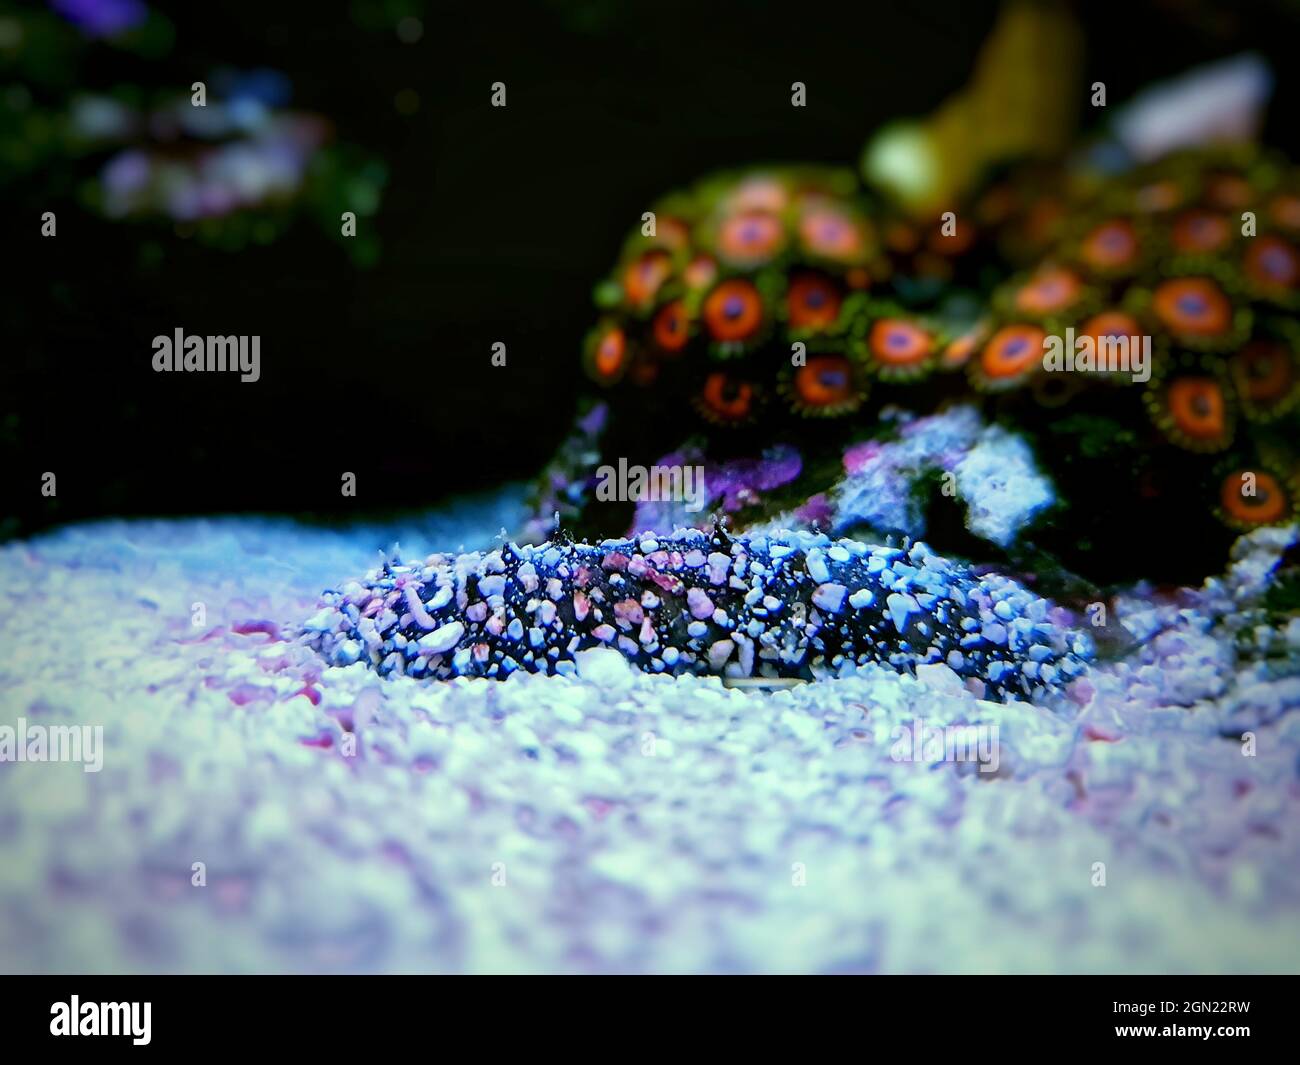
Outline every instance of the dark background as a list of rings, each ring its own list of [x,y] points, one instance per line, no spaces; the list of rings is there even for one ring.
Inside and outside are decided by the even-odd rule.
[[[344,4],[206,3],[163,5],[178,31],[170,56],[146,63],[104,50],[85,87],[102,90],[121,80],[185,87],[220,65],[274,67],[293,79],[293,106],[330,116],[340,138],[360,144],[389,164],[390,177],[375,225],[384,244],[378,265],[363,270],[306,218],[270,246],[230,254],[169,234],[162,269],[143,277],[137,269],[138,227],[98,219],[33,183],[21,186],[2,214],[7,300],[15,333],[0,342],[0,471],[9,536],[55,522],[102,515],[278,511],[327,515],[428,505],[446,494],[534,474],[565,431],[583,386],[578,357],[594,284],[610,267],[624,236],[659,195],[713,168],[798,159],[852,165],[871,130],[890,118],[926,112],[963,83],[997,8],[988,0],[832,6],[804,3],[552,3],[428,5],[419,43],[357,29]],[[1140,2],[1079,5],[1089,44],[1086,81],[1105,80],[1112,107],[1142,85],[1198,62],[1253,47],[1272,58],[1279,83],[1270,122],[1272,140],[1294,148],[1296,8],[1287,2],[1215,5]],[[151,339],[178,326],[190,333],[261,334],[262,380],[153,372]],[[407,88],[420,94],[417,114],[400,115],[393,98]],[[38,237],[42,210],[59,212],[57,239]],[[57,501],[40,498],[40,474],[58,473]],[[808,107],[790,108],[790,83],[808,84]],[[493,81],[508,85],[508,108],[488,106]],[[341,472],[358,474],[357,498],[340,496]],[[491,344],[508,344],[508,368],[490,366]]]

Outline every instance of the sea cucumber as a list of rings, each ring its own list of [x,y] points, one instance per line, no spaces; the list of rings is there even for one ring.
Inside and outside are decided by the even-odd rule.
[[[654,673],[816,678],[847,674],[872,662],[909,673],[922,664],[945,663],[959,676],[981,682],[990,697],[1038,696],[1062,687],[1084,671],[1093,651],[1089,636],[1049,621],[1049,603],[1003,575],[978,575],[933,553],[921,542],[902,549],[801,533],[746,538],[715,527],[711,535],[692,530],[597,543],[553,542],[459,555],[435,554],[418,563],[389,559],[363,579],[324,594],[321,610],[304,625],[304,639],[334,666],[364,661],[381,673],[436,679],[464,676],[503,678],[517,670],[549,674],[575,673],[575,655],[589,647],[616,647],[635,667]]]

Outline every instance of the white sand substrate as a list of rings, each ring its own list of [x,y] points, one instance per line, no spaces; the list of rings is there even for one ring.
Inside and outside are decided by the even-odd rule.
[[[0,970],[11,972],[749,972],[1300,971],[1300,712],[1300,682],[1236,663],[1229,639],[1186,605],[1160,607],[1141,594],[1127,608],[1144,645],[1129,661],[1098,666],[1071,698],[1049,707],[979,701],[942,665],[911,679],[880,670],[777,692],[727,690],[719,680],[634,674],[613,651],[585,654],[579,678],[515,675],[506,682],[382,680],[362,665],[330,669],[296,640],[291,626],[311,614],[321,589],[364,571],[395,538],[407,553],[482,547],[521,513],[508,492],[399,528],[356,527],[343,532],[262,519],[114,522],[75,527],[0,548],[0,726],[103,726],[103,764],[0,761]],[[909,756],[905,735],[938,735],[984,745],[982,761]]]

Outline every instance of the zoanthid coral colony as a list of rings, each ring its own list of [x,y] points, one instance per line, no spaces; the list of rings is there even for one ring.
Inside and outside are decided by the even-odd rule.
[[[364,662],[381,673],[436,679],[469,676],[503,679],[515,671],[562,675],[577,672],[575,657],[589,648],[614,647],[639,669],[649,672],[771,678],[845,675],[872,663],[908,673],[923,664],[944,663],[988,697],[1041,696],[1079,676],[1092,653],[1090,637],[1059,622],[1049,603],[1006,577],[975,574],[932,553],[920,542],[905,550],[805,534],[735,539],[716,527],[711,535],[692,530],[591,544],[550,542],[461,555],[435,554],[420,562],[388,561],[366,576],[325,594],[321,610],[305,624],[305,640],[335,666]]]
[[[1153,480],[1153,491],[1197,491],[1205,509],[1236,529],[1287,522],[1296,515],[1300,458],[1294,444],[1300,395],[1300,242],[1300,172],[1274,155],[1247,148],[1186,153],[1073,191],[1060,206],[1036,260],[1024,273],[1004,257],[992,256],[983,272],[1003,279],[975,301],[983,312],[957,320],[943,306],[958,289],[945,284],[927,304],[907,299],[916,265],[890,254],[891,214],[851,173],[820,169],[771,168],[714,177],[658,204],[656,233],[630,236],[611,279],[596,290],[602,317],[586,342],[586,367],[594,382],[613,391],[615,419],[677,409],[697,411],[716,451],[725,452],[740,433],[807,436],[808,417],[868,433],[882,405],[895,403],[922,413],[957,396],[980,402],[1009,420],[1036,425],[1087,409],[1113,410],[1142,446],[1144,467],[1178,467]],[[957,262],[997,242],[997,227],[977,241],[938,226],[934,242]],[[1201,484],[1187,485],[1185,456],[1196,455]]]

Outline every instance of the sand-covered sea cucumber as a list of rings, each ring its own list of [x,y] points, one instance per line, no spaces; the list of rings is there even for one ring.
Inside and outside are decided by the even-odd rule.
[[[305,640],[335,666],[365,661],[382,674],[438,679],[466,676],[504,678],[516,670],[550,674],[573,673],[576,653],[597,646],[615,647],[636,667],[649,672],[776,678],[843,675],[872,662],[910,673],[920,664],[945,663],[960,676],[982,682],[989,697],[1032,696],[1063,686],[1082,672],[1093,651],[1090,637],[1049,619],[1050,604],[1007,577],[976,574],[934,554],[921,542],[904,550],[802,533],[745,539],[716,528],[711,535],[692,530],[596,543],[553,542],[459,555],[435,554],[415,563],[389,559],[365,577],[324,594],[321,610],[304,625]]]

